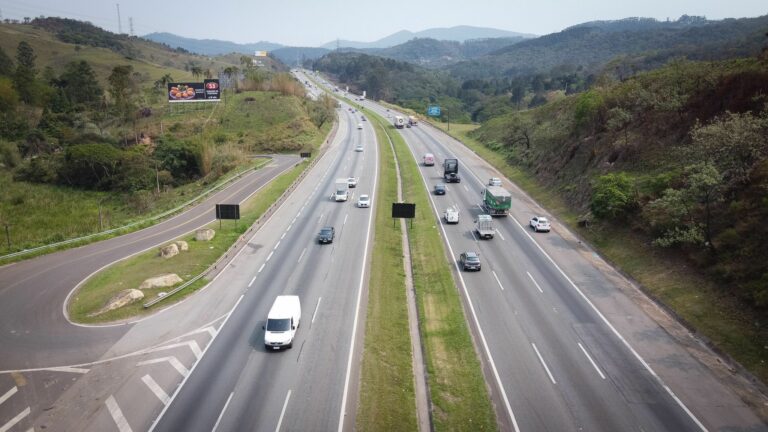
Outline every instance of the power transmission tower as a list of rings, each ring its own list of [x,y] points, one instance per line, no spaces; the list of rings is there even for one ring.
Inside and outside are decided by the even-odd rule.
[[[129,21],[130,35],[133,36],[134,36],[134,32],[133,21],[132,17],[129,17]]]
[[[122,27],[121,23],[120,10],[119,4],[120,3],[116,4],[117,13],[118,23],[118,34],[122,34]]]

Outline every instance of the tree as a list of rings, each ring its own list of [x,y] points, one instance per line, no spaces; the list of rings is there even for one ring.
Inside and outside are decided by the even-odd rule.
[[[603,105],[603,98],[596,90],[590,90],[577,97],[575,109],[575,119],[577,126],[592,126],[592,132],[594,133],[598,122],[599,112]]]
[[[530,150],[531,146],[531,134],[533,127],[531,122],[520,115],[515,115],[507,125],[507,132],[504,138],[504,142],[511,148],[521,144],[525,145],[526,150]]]
[[[726,112],[723,116],[714,119],[710,124],[702,126],[698,123],[691,131],[692,143],[689,150],[691,158],[694,162],[702,161],[713,165],[719,169],[728,184],[737,185],[743,185],[749,182],[751,172],[758,163],[768,157],[768,111],[764,111],[761,115],[757,116],[748,112],[743,114]]]
[[[35,68],[35,63],[36,57],[33,48],[25,41],[21,41],[17,48],[17,63],[14,75],[14,84],[17,92],[24,103],[31,104],[35,101],[37,97],[35,85],[37,71]]]
[[[706,162],[686,167],[684,177],[684,186],[677,189],[670,188],[664,191],[662,197],[651,202],[646,206],[645,215],[652,226],[660,230],[661,235],[653,242],[663,248],[679,244],[691,244],[705,247],[714,253],[716,248],[712,242],[712,212],[714,205],[722,200],[723,176],[714,165]]]
[[[611,173],[599,177],[593,187],[593,193],[590,206],[592,213],[597,217],[603,219],[615,219],[624,215],[637,204],[634,191],[633,184],[629,176],[623,172]]]
[[[607,126],[609,130],[616,131],[624,131],[625,145],[628,145],[628,127],[632,119],[632,114],[628,111],[618,106],[610,109],[608,112],[608,117]]]
[[[77,62],[71,62],[66,65],[65,70],[59,78],[58,82],[66,96],[73,105],[81,105],[90,109],[98,109],[103,97],[103,90],[99,84],[96,74],[87,61],[83,60]]]
[[[11,77],[14,71],[14,67],[13,60],[5,52],[1,47],[0,50],[0,76],[6,76]]]
[[[195,65],[191,67],[191,72],[194,78],[194,79],[198,79],[199,77],[203,75],[203,69],[199,66]]]
[[[520,104],[525,96],[525,88],[520,84],[518,84],[513,87],[512,91],[511,102],[515,104],[518,109],[520,108]]]
[[[108,76],[108,81],[110,85],[109,90],[113,105],[117,113],[126,118],[133,110],[133,96],[137,88],[132,76],[133,70],[132,65],[120,65],[113,68],[112,73]]]

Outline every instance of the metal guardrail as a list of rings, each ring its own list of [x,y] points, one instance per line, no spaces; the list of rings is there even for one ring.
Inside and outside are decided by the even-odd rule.
[[[245,240],[254,229],[258,229],[263,221],[271,216],[274,212],[287,198],[304,178],[314,165],[321,159],[329,144],[335,137],[339,123],[335,123],[332,129],[329,133],[324,144],[321,147],[317,157],[313,159],[306,168],[267,209],[227,250],[225,254],[205,270],[188,281],[170,291],[162,297],[158,297],[142,305],[146,309],[168,298],[184,289],[201,278],[210,274],[227,264],[233,259],[237,250],[248,241]],[[298,162],[294,167],[299,165],[302,162]]]
[[[160,219],[175,213],[200,200],[210,194],[218,191],[224,186],[233,182],[255,168],[248,168],[197,196],[186,202],[174,208],[154,216],[144,219],[119,227],[100,232],[45,245],[40,246],[0,256],[0,262],[4,259],[20,256],[47,249],[87,240],[93,238],[104,236],[139,225]]]

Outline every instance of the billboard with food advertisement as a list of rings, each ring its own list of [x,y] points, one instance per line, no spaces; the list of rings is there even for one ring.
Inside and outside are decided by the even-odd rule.
[[[220,87],[218,79],[207,79],[202,83],[168,83],[168,101],[172,103],[179,102],[214,102],[220,100]]]

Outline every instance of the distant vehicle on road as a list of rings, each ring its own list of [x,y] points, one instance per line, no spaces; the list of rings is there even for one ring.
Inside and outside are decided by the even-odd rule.
[[[489,214],[493,216],[505,216],[508,214],[511,207],[511,195],[507,190],[500,186],[487,186],[482,193],[482,208]]]
[[[265,348],[269,350],[277,350],[283,348],[291,348],[296,331],[300,324],[301,312],[299,296],[289,295],[277,296],[268,314],[267,321],[263,329],[265,330],[264,339]]]
[[[349,177],[347,180],[348,186],[350,188],[354,188],[357,186],[358,180],[358,179],[353,177]]]
[[[501,179],[494,177],[489,179],[489,183],[487,183],[491,186],[502,186],[502,184]]]
[[[362,130],[363,128],[362,124],[360,123],[358,123],[357,128],[358,130]]]
[[[446,187],[444,184],[440,183],[434,186],[434,194],[437,195],[445,195],[446,193]]]
[[[405,120],[402,116],[395,116],[394,119],[393,123],[396,129],[402,129],[405,125],[406,121]]]
[[[335,228],[331,226],[326,226],[320,229],[318,236],[318,242],[321,244],[328,244],[333,242],[335,235]]]
[[[458,174],[458,160],[454,158],[449,158],[444,160],[443,164],[444,172],[443,177],[446,183],[452,183],[450,182],[460,183],[461,180]]]
[[[361,144],[357,144],[355,148],[355,151],[357,152],[361,152],[365,149],[363,149],[363,145]]]
[[[533,228],[535,232],[549,232],[551,229],[550,223],[547,218],[539,216],[535,216],[530,220],[529,225]]]
[[[418,123],[418,119],[414,116],[408,116],[408,124],[411,126],[416,126]]]
[[[359,196],[357,206],[360,208],[366,208],[370,207],[370,199],[369,195],[365,194],[363,194]]]
[[[495,231],[493,224],[492,217],[486,214],[480,214],[475,221],[475,231],[480,239],[491,239],[494,237]]]
[[[423,162],[424,166],[434,166],[435,162],[435,158],[433,154],[431,153],[426,153],[423,157]]]
[[[480,257],[478,253],[471,251],[461,252],[459,260],[463,271],[467,271],[472,270],[481,271],[481,266]]]
[[[343,201],[347,201],[348,197],[348,190],[349,186],[346,178],[341,178],[336,180],[334,196],[333,197],[335,201],[339,202]]]
[[[444,216],[446,223],[451,224],[455,224],[459,223],[459,213],[457,208],[453,206],[452,207],[448,207],[445,211]]]

